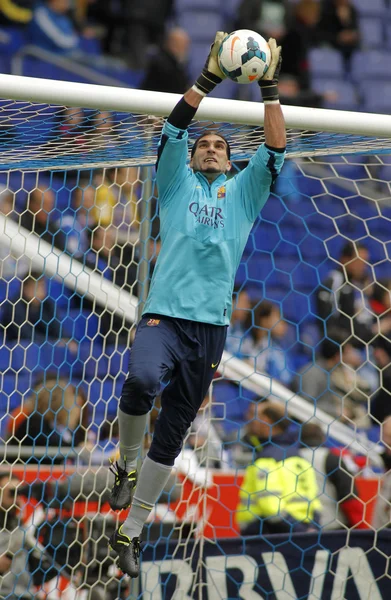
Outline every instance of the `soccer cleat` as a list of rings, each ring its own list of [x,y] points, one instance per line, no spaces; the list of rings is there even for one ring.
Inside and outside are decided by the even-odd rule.
[[[118,555],[118,565],[122,572],[128,575],[132,578],[135,578],[139,576],[140,568],[139,562],[140,552],[140,541],[138,537],[134,537],[133,539],[121,532],[122,526],[112,534],[109,541],[109,545]]]
[[[117,462],[110,465],[110,471],[115,475],[115,481],[109,496],[109,501],[110,507],[114,510],[121,510],[130,507],[137,482],[137,471],[135,470],[128,473],[125,469],[121,468]]]

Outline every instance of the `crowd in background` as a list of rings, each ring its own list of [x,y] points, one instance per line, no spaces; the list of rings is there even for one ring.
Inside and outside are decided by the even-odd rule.
[[[384,444],[383,469],[387,476],[373,525],[389,527],[391,410],[391,275],[374,281],[369,252],[365,244],[346,242],[335,265],[313,295],[315,323],[310,335],[317,341],[311,348],[298,340],[298,326],[285,319],[281,304],[258,296],[244,284],[236,287],[226,350],[250,365],[254,372],[269,376],[345,425],[374,433]],[[319,422],[303,424],[270,395],[261,398],[228,379],[216,379],[213,399],[205,401],[187,439],[184,453],[177,462],[176,470],[202,486],[210,485],[206,464],[222,470],[233,467],[246,470],[238,512],[237,522],[242,534],[267,533],[362,526],[364,515],[353,480],[360,468],[347,451],[344,457],[328,443]],[[137,295],[141,261],[146,255],[150,279],[160,246],[155,192],[152,188],[152,221],[148,248],[141,247],[139,207],[144,187],[139,168],[87,169],[75,178],[64,212],[59,212],[52,181],[46,173],[19,198],[17,187],[4,185],[0,194],[0,213],[128,292]],[[29,42],[51,52],[93,65],[95,60],[86,49],[85,40],[97,40],[101,53],[124,61],[127,69],[142,70],[141,89],[183,93],[192,81],[191,53],[193,41],[178,19],[178,7],[174,1],[91,0],[72,4],[69,0],[15,1],[0,4],[0,27],[22,27]],[[54,296],[52,279],[33,269],[30,260],[12,255],[0,245],[0,269],[2,284],[0,319],[3,348],[25,348],[32,343],[44,353],[61,346],[66,355],[80,360],[83,343],[96,366],[88,375],[96,380],[118,377],[118,364],[111,360],[111,352],[131,346],[132,334],[125,319],[111,313],[92,298],[64,287]],[[284,104],[319,106],[333,99],[334,90],[318,93],[311,86],[308,58],[309,49],[323,45],[338,49],[347,65],[362,43],[357,9],[350,0],[301,0],[297,2],[241,0],[226,21],[226,29],[247,28],[276,38],[283,48],[284,61],[280,89]],[[86,464],[100,464],[115,453],[116,435],[115,410],[109,411],[109,402],[100,414],[87,396],[82,371],[72,380],[50,368],[35,376],[23,401],[14,406],[0,437],[14,448],[44,446],[62,451],[42,457],[28,456],[27,463],[62,464],[68,451],[76,449]],[[297,486],[289,487],[290,458],[295,457],[298,478],[306,471],[308,478],[302,482],[310,499],[304,507],[297,501]],[[280,474],[270,484],[279,509],[270,504],[270,491],[252,468]],[[82,338],[68,324],[78,314],[86,314]],[[70,110],[61,132],[65,137],[79,116]],[[12,557],[0,555],[0,575],[7,572]],[[256,492],[259,502],[249,511],[246,503],[247,494]],[[102,354],[107,358],[105,374],[99,370]],[[95,350],[90,342],[99,340]]]
[[[349,72],[351,58],[356,50],[378,48],[384,50],[381,14],[364,11],[361,4],[351,0],[237,0],[227,3],[215,0],[211,3],[199,1],[191,3],[186,0],[162,0],[158,1],[118,0],[107,2],[99,0],[11,0],[0,4],[0,27],[18,27],[23,31],[25,43],[38,47],[48,52],[76,60],[92,67],[102,64],[102,57],[119,61],[123,68],[141,72],[139,87],[148,90],[183,93],[197,74],[201,54],[207,49],[207,25],[228,31],[236,29],[254,29],[266,38],[273,37],[282,45],[284,58],[280,80],[280,94],[285,104],[308,106],[338,105]],[[318,74],[311,72],[309,52],[315,48],[333,48],[341,58],[342,72],[336,75],[331,64],[337,58],[331,57],[327,85],[313,85],[312,78]],[[247,98],[249,91],[247,86],[239,88],[232,86],[227,93]],[[368,34],[365,19],[369,13],[372,23]],[[359,104],[361,91],[354,86],[352,97],[356,95]],[[339,90],[336,78],[344,81]],[[327,66],[323,65],[323,70],[327,73]],[[375,33],[378,26],[378,41]]]

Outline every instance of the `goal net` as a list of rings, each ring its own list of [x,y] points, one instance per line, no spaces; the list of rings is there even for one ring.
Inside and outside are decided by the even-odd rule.
[[[2,76],[0,183],[0,442],[2,451],[0,509],[0,596],[58,599],[177,598],[225,599],[232,598],[388,599],[391,580],[389,561],[391,498],[389,472],[391,435],[390,322],[391,116],[284,107],[288,133],[287,160],[266,205],[254,225],[236,277],[232,319],[222,363],[176,463],[173,474],[144,531],[140,579],[123,578],[107,545],[109,536],[127,514],[111,512],[106,501],[112,482],[107,460],[117,456],[118,432],[116,413],[131,346],[160,247],[157,191],[153,166],[162,123],[179,98],[173,95],[7,76]],[[242,169],[263,139],[263,104],[205,99],[190,129],[190,140],[214,126],[231,141],[235,173]],[[158,397],[151,413],[140,464],[147,451],[160,405]]]

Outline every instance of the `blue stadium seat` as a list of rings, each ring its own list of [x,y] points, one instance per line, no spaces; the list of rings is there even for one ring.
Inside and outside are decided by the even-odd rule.
[[[106,347],[106,354],[108,358],[109,371],[113,376],[117,374],[127,374],[128,370],[129,354],[129,349],[125,346],[121,346],[111,345]]]
[[[390,14],[388,21],[385,26],[386,42],[386,44],[387,48],[391,50],[391,16]]]
[[[192,40],[189,56],[189,62],[188,66],[189,70],[189,75],[192,79],[196,79],[199,75],[203,67],[210,48],[210,43],[207,41],[196,41]]]
[[[294,323],[298,323],[306,318],[310,312],[310,307],[309,298],[303,294],[294,291],[290,291],[282,301],[282,309],[284,318],[289,320]]]
[[[368,50],[366,51],[356,51],[353,55],[351,61],[351,77],[353,81],[360,83],[366,80],[376,80],[380,79],[389,80],[390,76],[390,55],[387,51],[373,50]]]
[[[233,81],[229,79],[225,79],[220,85],[216,86],[214,90],[209,94],[209,97],[219,98],[234,99],[236,98],[238,90],[238,84]]]
[[[364,0],[352,0],[352,2],[361,17],[372,17],[374,16],[384,18],[387,14],[387,8],[384,0],[370,0],[372,1]]]
[[[326,249],[323,242],[313,236],[309,235],[299,243],[299,247],[303,260],[309,264],[315,266],[317,266],[323,262],[327,257]]]
[[[91,382],[88,393],[90,422],[93,428],[99,426],[108,417],[110,421],[117,415],[118,403],[121,396],[123,382],[122,378],[115,378],[103,382],[97,379]]]
[[[190,10],[197,11],[202,11],[206,12],[213,11],[221,11],[225,3],[224,0],[176,0],[175,7],[176,12],[179,16],[183,12]]]
[[[271,256],[267,254],[258,252],[254,252],[246,261],[247,269],[247,277],[253,281],[263,281],[273,272],[274,268]]]
[[[301,263],[295,268],[291,274],[293,286],[295,291],[306,293],[311,292],[318,287],[320,282],[319,278],[319,274],[316,268],[305,263]]]
[[[364,49],[380,48],[384,48],[384,37],[383,20],[378,17],[362,17],[359,22],[359,26],[361,42],[361,47]]]
[[[345,75],[345,70],[343,60],[341,53],[337,50],[329,48],[313,48],[308,52],[309,70],[311,76],[343,79]]]
[[[81,311],[78,309],[70,309],[61,320],[62,329],[64,337],[74,339],[79,342],[83,340],[87,337],[92,339],[97,335],[99,328],[99,319],[97,315]]]
[[[280,240],[280,236],[277,228],[274,224],[266,222],[261,221],[253,230],[253,242],[256,249],[270,252],[275,249]]]
[[[178,16],[178,24],[188,32],[192,41],[206,41],[209,45],[213,42],[216,32],[222,30],[224,23],[224,19],[220,11],[199,11],[191,9],[181,12]],[[205,63],[206,54],[203,58]]]
[[[352,110],[358,108],[359,101],[357,91],[354,85],[347,81],[342,81],[334,79],[327,79],[314,77],[311,82],[311,86],[313,90],[320,94],[324,94],[328,92],[334,92],[338,97],[334,100],[323,100],[322,104],[324,108],[347,110]]]
[[[261,211],[261,216],[262,220],[269,221],[273,223],[278,223],[282,217],[286,214],[287,210],[281,198],[271,195],[271,196],[264,206]]]
[[[368,112],[389,114],[391,105],[391,81],[375,82],[374,80],[370,85],[364,84],[362,86],[362,107]]]

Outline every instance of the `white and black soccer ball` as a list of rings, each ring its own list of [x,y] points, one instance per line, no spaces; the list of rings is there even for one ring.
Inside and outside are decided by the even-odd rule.
[[[259,34],[250,30],[238,30],[229,34],[223,41],[219,50],[218,59],[220,68],[226,76],[237,83],[244,84],[250,83],[259,79],[265,74],[270,64],[271,56],[270,48],[266,40]]]

